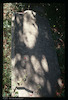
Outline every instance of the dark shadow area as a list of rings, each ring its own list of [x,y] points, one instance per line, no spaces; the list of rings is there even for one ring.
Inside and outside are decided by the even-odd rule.
[[[33,93],[33,91],[28,89],[24,87],[15,87],[18,89],[24,89],[29,92],[32,93]]]
[[[24,17],[25,13],[24,15],[16,14],[15,15],[15,26],[14,37],[14,41],[12,41],[15,45],[14,52],[15,56],[11,58],[13,59],[12,60],[16,59],[16,61],[14,65],[14,71],[15,76],[18,76],[22,78],[23,80],[23,76],[27,74],[25,85],[26,87],[16,87],[19,89],[24,89],[29,92],[31,92],[31,90],[26,88],[33,88],[32,92],[33,91],[38,90],[39,95],[42,97],[50,97],[54,96],[56,90],[55,86],[57,86],[57,81],[60,76],[60,71],[56,53],[54,49],[54,45],[51,34],[50,27],[48,20],[46,18],[39,16],[36,12],[36,16],[33,12],[28,14],[27,13],[26,11],[27,18],[26,16]],[[39,83],[39,87],[38,85]]]

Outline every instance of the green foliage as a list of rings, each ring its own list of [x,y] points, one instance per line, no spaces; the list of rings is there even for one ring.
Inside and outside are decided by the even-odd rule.
[[[5,93],[4,91],[3,96],[6,97],[6,92]]]

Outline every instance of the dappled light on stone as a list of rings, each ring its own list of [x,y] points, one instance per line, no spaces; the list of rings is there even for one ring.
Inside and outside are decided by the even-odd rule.
[[[23,38],[24,42],[26,45],[28,47],[32,49],[35,45],[36,40],[35,36],[30,34],[31,33],[27,33]]]
[[[19,61],[21,60],[21,55],[20,54],[16,54],[16,60]]]
[[[41,69],[42,71],[41,66],[37,58],[33,55],[31,57],[31,62],[36,73],[37,72],[38,74],[42,74],[41,71],[42,73]]]
[[[30,97],[32,95],[32,97],[44,97],[42,96],[48,97],[53,96],[55,92],[55,85],[57,84],[57,80],[59,76],[60,72],[58,63],[56,58],[56,54],[53,48],[53,44],[50,30],[49,25],[47,19],[38,15],[38,14],[31,10],[26,10],[21,14],[17,12],[12,19],[13,19],[12,22],[13,26],[12,24],[12,90],[15,92],[13,92],[14,94],[17,90],[18,92],[18,96],[21,97],[25,97],[23,96]],[[30,89],[32,92],[32,94],[30,96]],[[60,80],[58,80],[59,85],[60,84]],[[12,95],[13,97],[13,94]]]
[[[41,62],[42,66],[46,73],[47,72],[49,71],[48,66],[47,60],[46,59],[44,55],[43,54]]]
[[[42,85],[40,86],[44,86],[44,78],[43,80],[42,76],[38,76],[36,73],[34,76],[34,80],[36,83]]]
[[[35,46],[36,40],[38,36],[38,27],[36,23],[36,20],[34,16],[36,14],[31,13],[33,12],[31,11],[26,12],[28,11],[24,12],[23,23],[23,39],[26,46],[27,47],[31,49]]]
[[[11,63],[14,68],[16,61],[16,59],[14,57],[11,62]]]

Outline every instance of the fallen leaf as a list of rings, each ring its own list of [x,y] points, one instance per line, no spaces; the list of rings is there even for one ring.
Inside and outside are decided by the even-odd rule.
[[[53,32],[57,32],[57,29],[56,28],[52,29],[55,31]]]
[[[62,42],[63,44],[63,40],[62,39],[58,39]]]
[[[55,27],[55,25],[52,26]]]
[[[58,96],[61,94],[58,92],[55,94]]]
[[[3,68],[6,69],[6,67]]]
[[[5,88],[6,90],[7,86],[6,84],[4,88]]]
[[[26,57],[23,58],[26,59]]]

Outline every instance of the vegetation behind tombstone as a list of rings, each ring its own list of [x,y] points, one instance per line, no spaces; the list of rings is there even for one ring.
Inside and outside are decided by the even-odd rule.
[[[42,16],[46,16],[50,23],[50,25],[52,33],[53,39],[54,39],[55,47],[57,53],[59,64],[61,71],[61,76],[63,83],[63,87],[56,91],[56,96],[60,97],[64,97],[65,96],[64,92],[65,94],[65,76],[64,78],[65,72],[65,49],[64,51],[65,47],[65,5],[62,3],[38,3],[40,4],[35,3],[31,4],[33,3],[4,3],[3,6],[3,94],[2,92],[3,97],[7,97],[9,96],[10,98],[11,94],[11,21],[12,13],[18,11],[18,12],[21,11],[29,9],[31,9],[35,11],[36,9],[36,12]]]

